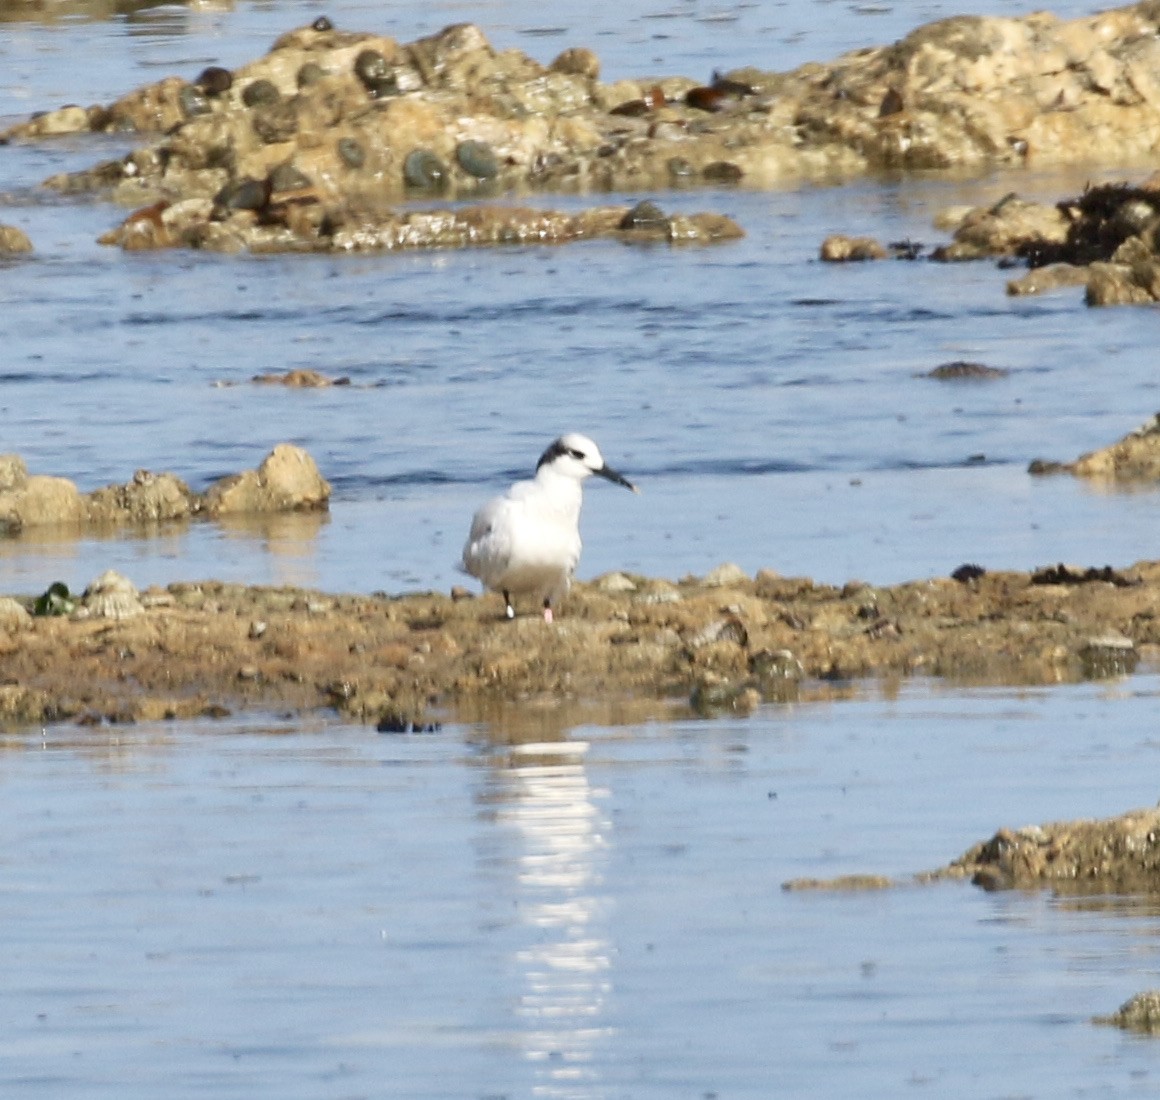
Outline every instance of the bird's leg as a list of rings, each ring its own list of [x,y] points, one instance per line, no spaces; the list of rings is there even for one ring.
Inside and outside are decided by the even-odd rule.
[[[545,622],[551,624],[553,621],[553,613],[550,602],[550,599],[546,597],[543,604],[543,614]]]
[[[503,590],[503,595],[505,603],[505,617],[510,620],[515,618],[515,612],[508,590]]]

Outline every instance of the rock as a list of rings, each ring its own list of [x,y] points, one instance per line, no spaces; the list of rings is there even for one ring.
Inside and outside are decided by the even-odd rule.
[[[741,238],[745,233],[732,219],[711,213],[674,216],[644,230],[628,219],[628,207],[596,207],[574,213],[515,206],[462,206],[451,209],[358,211],[318,205],[315,196],[307,196],[303,203],[270,203],[257,218],[252,210],[223,211],[221,207],[198,199],[162,208],[157,205],[134,212],[118,228],[100,237],[101,243],[132,249],[179,246],[230,252],[246,249],[257,252],[312,251],[350,252],[426,248],[494,246],[527,243],[556,244],[603,237],[626,240],[661,239],[673,245],[719,243]]]
[[[700,584],[705,587],[731,587],[749,584],[750,578],[740,567],[733,563],[723,563],[712,570],[701,579]]]
[[[26,476],[18,487],[0,491],[0,528],[15,533],[30,526],[76,524],[84,519],[84,501],[75,484],[67,479],[40,475]]]
[[[1016,256],[1030,241],[1041,247],[1046,244],[1061,245],[1067,240],[1070,221],[1058,207],[1026,201],[1011,193],[989,207],[976,208],[966,215],[955,231],[951,243],[935,250],[932,258],[942,261],[957,261],[999,256]]]
[[[1160,414],[1157,414],[1115,444],[1081,456],[1071,465],[1071,472],[1078,476],[1100,480],[1160,480]]]
[[[73,617],[79,619],[89,618],[118,620],[130,618],[145,613],[136,587],[124,576],[112,570],[108,570],[89,585],[84,592],[80,607],[74,612]]]
[[[592,583],[597,590],[611,594],[637,591],[637,584],[625,574],[620,572],[611,572],[603,575],[595,579]]]
[[[746,682],[736,682],[711,672],[707,672],[700,677],[691,694],[689,704],[693,712],[702,717],[714,717],[729,713],[748,715],[753,712],[762,701],[759,692]]]
[[[884,246],[872,237],[852,237],[841,235],[831,235],[824,240],[820,249],[820,259],[825,262],[847,262],[885,259],[888,254]]]
[[[632,577],[639,591],[626,595],[577,584],[560,611],[560,629],[547,630],[536,618],[499,623],[492,602],[433,593],[371,597],[221,583],[176,584],[140,599],[148,612],[117,621],[72,621],[67,588],[56,584],[52,606],[22,629],[0,632],[6,680],[36,684],[45,705],[31,720],[72,715],[183,716],[248,706],[297,712],[326,708],[372,723],[389,714],[422,725],[438,710],[462,721],[503,721],[522,706],[528,730],[542,730],[545,710],[559,707],[562,720],[578,702],[597,700],[615,722],[643,713],[671,716],[673,699],[683,697],[705,714],[744,715],[760,703],[846,698],[853,677],[876,677],[887,692],[904,676],[943,677],[980,684],[1078,682],[1091,673],[1081,656],[1086,649],[1124,656],[1129,641],[1142,660],[1160,651],[1160,561],[1138,563],[1129,570],[1053,567],[1041,574],[988,572],[962,585],[944,576],[887,587],[834,587],[799,578],[770,579],[731,593],[690,582],[674,600],[675,585],[660,578]],[[1155,888],[1160,879],[1159,810],[1083,832],[1079,825],[1002,832],[993,850],[947,868],[934,877],[973,876],[992,888],[1011,883]],[[105,586],[94,582],[83,605]]]
[[[90,116],[88,110],[75,105],[69,105],[37,115],[29,122],[26,136],[39,138],[57,136],[88,131],[90,127]]]
[[[1057,263],[1033,269],[1024,276],[1009,281],[1006,286],[1007,294],[1013,296],[1026,296],[1049,292],[1061,288],[1086,285],[1089,280],[1089,270],[1082,266],[1066,263]]]
[[[17,227],[0,224],[0,257],[21,254],[30,253],[33,249],[32,243],[26,234]]]
[[[1131,673],[1139,662],[1139,656],[1132,640],[1116,632],[1110,632],[1088,639],[1078,651],[1085,679],[1106,679],[1124,676]]]
[[[0,688],[0,725],[6,726],[38,724],[53,715],[54,708],[50,703],[48,693],[31,689],[15,684],[2,684]]]
[[[868,874],[849,874],[830,879],[802,878],[793,879],[782,883],[782,889],[787,892],[802,891],[850,892],[874,891],[892,888],[897,884],[887,876]]]
[[[94,491],[87,499],[86,518],[93,524],[152,523],[184,518],[192,515],[199,509],[200,503],[197,497],[182,480],[169,473],[157,475],[140,469],[126,485],[110,486]]]
[[[712,621],[691,634],[686,641],[689,648],[695,650],[707,645],[723,642],[728,642],[744,647],[748,645],[748,634],[741,619],[735,615],[730,615],[725,618]]]
[[[0,597],[0,629],[12,630],[21,628],[31,622],[31,617],[27,609],[20,603],[14,599],[7,597]]]
[[[1160,1033],[1160,991],[1147,991],[1133,996],[1111,1015],[1093,1017],[1093,1023],[1118,1027],[1122,1029],[1149,1035]]]
[[[1001,829],[988,840],[977,844],[947,866],[921,876],[925,879],[967,878],[986,889],[1025,889],[1050,885],[1057,890],[1110,893],[1154,893],[1160,883],[1160,859],[1155,841],[1160,829],[1160,811],[1153,807],[1102,820],[1083,820],[1012,829]]]
[[[1040,459],[1033,460],[1029,466],[1029,472],[1038,475],[1066,473],[1099,481],[1147,482],[1160,480],[1160,412],[1114,444],[1082,455],[1071,463]]]
[[[291,444],[279,444],[256,470],[228,476],[211,485],[204,497],[203,507],[210,516],[231,514],[312,510],[327,507],[331,487],[321,475],[311,456],[302,449]]]
[[[1151,264],[1145,268],[1137,269],[1124,264],[1094,263],[1089,267],[1085,296],[1086,303],[1091,306],[1131,305],[1151,303],[1156,300],[1152,287],[1156,285],[1157,267]]]
[[[0,533],[15,534],[27,527],[51,524],[70,524],[103,527],[128,524],[151,524],[186,519],[205,514],[213,516],[230,513],[312,510],[326,508],[330,490],[310,455],[299,448],[285,444],[277,446],[258,469],[223,478],[202,495],[193,492],[184,481],[172,474],[139,470],[127,484],[106,486],[84,496],[68,479],[28,474],[19,455],[0,455]]]
[[[22,458],[17,454],[2,454],[0,458],[0,493],[23,488],[27,482],[27,468]]]
[[[696,183],[780,186],[793,181],[830,181],[883,171],[1145,162],[1160,154],[1160,17],[1153,3],[1143,3],[1065,22],[1040,12],[1020,18],[955,17],[920,26],[901,40],[779,73],[750,68],[719,74],[707,88],[683,75],[599,83],[600,59],[582,46],[565,50],[546,67],[517,50],[497,51],[475,25],[459,24],[405,45],[378,34],[301,27],[281,36],[267,54],[230,72],[230,81],[167,77],[100,108],[65,107],[15,124],[0,139],[37,139],[56,132],[133,130],[154,135],[127,159],[56,178],[53,185],[69,190],[129,185],[141,202],[208,196],[235,179],[264,179],[275,155],[295,162],[320,188],[324,202],[346,206],[358,199],[397,200],[404,192],[402,164],[409,151],[422,147],[450,167],[460,141],[484,142],[496,152],[497,189],[647,191]],[[468,194],[479,185],[469,172],[450,170],[449,195]],[[355,141],[366,162],[351,172],[336,150],[341,141]]]
[[[1009,373],[1006,369],[992,367],[981,363],[958,361],[942,364],[922,376],[941,381],[971,381],[986,380],[1004,377]]]
[[[550,66],[551,71],[572,75],[580,76],[593,81],[598,80],[600,73],[600,61],[596,54],[589,49],[581,47],[575,47],[564,50],[553,61]]]
[[[268,373],[256,375],[250,380],[254,383],[267,385],[276,384],[292,388],[323,388],[336,385],[350,385],[350,379],[346,377],[334,378],[328,377],[317,371],[306,369],[297,369],[282,373]]]

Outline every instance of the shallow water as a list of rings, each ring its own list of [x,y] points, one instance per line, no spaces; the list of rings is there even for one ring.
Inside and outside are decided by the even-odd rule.
[[[553,711],[400,739],[326,721],[241,720],[8,736],[0,753],[0,1092],[6,1097],[560,1097],[1153,1095],[1160,1073],[1157,1048],[1087,1022],[1157,981],[1156,904],[1126,899],[1079,901],[944,886],[862,895],[783,894],[783,879],[872,871],[903,874],[941,864],[1002,825],[1117,813],[1156,801],[1155,677],[1024,692],[943,690],[927,685],[709,723]],[[998,175],[975,181],[911,180],[764,194],[712,191],[655,196],[669,210],[722,209],[746,227],[744,242],[708,250],[584,246],[359,258],[120,255],[93,242],[122,212],[54,199],[35,183],[124,149],[106,139],[0,149],[0,220],[25,227],[38,247],[35,259],[0,267],[0,448],[91,489],[146,469],[175,471],[196,486],[255,463],[284,438],[306,445],[336,489],[331,514],[77,539],[48,531],[0,543],[0,592],[39,592],[59,578],[78,588],[110,566],[142,585],[206,577],[359,591],[446,588],[474,504],[525,469],[559,430],[587,430],[645,490],[639,498],[596,485],[586,505],[583,577],[617,568],[675,577],[729,560],[838,583],[855,576],[878,584],[948,572],[964,561],[1020,569],[1061,559],[1095,565],[1154,557],[1156,492],[1103,493],[1068,479],[1029,479],[1030,458],[1067,458],[1117,438],[1158,408],[1153,309],[1086,311],[1076,291],[1024,302],[1003,296],[1004,274],[985,265],[822,267],[819,241],[836,229],[933,243],[936,210],[1019,192],[1052,199],[1078,191],[1090,173]],[[918,22],[963,10],[948,4],[623,5],[362,4],[328,5],[335,23],[412,37],[465,18],[545,61],[567,45],[591,44],[611,77],[759,64],[776,69],[902,35]],[[0,27],[0,115],[109,98],[149,78],[248,60],[320,8],[287,3],[155,8],[100,23],[76,15]],[[251,375],[295,366],[351,377],[351,388],[289,392],[246,384]],[[1010,369],[995,383],[947,385],[916,376],[954,358]]]
[[[746,227],[744,242],[712,249],[633,248],[615,244],[359,258],[226,258],[214,255],[123,255],[93,243],[122,213],[108,206],[62,202],[35,187],[47,175],[118,153],[124,144],[107,138],[10,147],[0,154],[0,215],[30,232],[38,257],[0,272],[2,448],[22,453],[32,470],[73,478],[85,489],[128,479],[136,469],[172,470],[197,487],[258,462],[273,444],[289,438],[309,448],[336,489],[331,521],[269,530],[167,529],[157,537],[62,542],[42,534],[0,547],[0,589],[32,592],[60,578],[78,587],[112,564],[142,584],[215,574],[361,590],[448,587],[468,516],[481,497],[529,469],[546,442],[565,428],[586,429],[645,489],[639,500],[596,491],[588,507],[582,577],[618,567],[667,576],[704,572],[725,559],[839,582],[854,576],[877,582],[948,572],[968,558],[990,567],[1028,567],[1055,558],[1123,564],[1151,554],[1152,493],[1102,494],[1069,482],[1032,482],[1023,471],[1032,457],[1068,457],[1118,438],[1157,407],[1153,310],[1085,311],[1076,290],[1027,302],[1007,298],[991,264],[932,268],[921,262],[834,269],[815,261],[819,240],[834,229],[935,242],[929,219],[947,204],[988,201],[1012,188],[1043,198],[1075,193],[1091,173],[998,175],[979,181],[907,180],[765,194],[708,190],[658,196],[669,210],[722,209]],[[776,9],[591,6],[555,36],[533,6],[504,4],[388,10],[384,22],[402,39],[472,16],[499,45],[516,45],[546,60],[566,43],[594,42],[610,75],[640,72],[641,42],[654,43],[659,71],[693,71],[754,60],[775,68],[891,37],[950,9],[795,4]],[[0,115],[72,100],[105,100],[144,79],[257,56],[279,31],[317,16],[317,8],[288,4],[220,10],[159,7],[107,23],[11,24],[0,43]],[[350,388],[298,393],[247,384],[255,373],[300,367],[350,377]],[[954,359],[978,360],[1013,371],[998,383],[946,384],[915,376]],[[328,9],[340,26],[384,26],[381,10],[353,5]],[[568,207],[586,200],[545,196],[536,201]],[[79,48],[93,64],[69,64]]]
[[[1102,494],[1072,482],[1033,482],[1024,472],[1032,457],[1068,458],[1119,437],[1157,407],[1153,310],[1087,311],[1075,290],[1036,300],[1009,300],[992,265],[881,264],[836,269],[816,262],[818,242],[835,229],[935,242],[930,218],[945,205],[992,200],[1011,189],[1051,199],[1077,191],[1092,173],[1003,175],[975,181],[915,180],[769,193],[704,191],[656,196],[670,210],[723,209],[747,229],[745,241],[713,249],[636,248],[613,243],[400,256],[235,258],[197,255],[123,255],[93,243],[121,211],[59,200],[35,187],[47,175],[121,152],[123,143],[105,138],[5,148],[0,156],[0,216],[31,233],[38,256],[0,271],[5,356],[0,366],[3,449],[21,452],[33,471],[72,477],[85,489],[127,480],[137,468],[174,471],[199,489],[220,475],[256,465],[273,444],[289,438],[310,449],[336,490],[330,522],[268,532],[169,529],[150,539],[60,541],[44,534],[0,546],[0,590],[39,591],[58,578],[78,587],[112,564],[141,584],[217,574],[362,590],[447,587],[469,514],[482,497],[529,469],[547,441],[569,427],[589,432],[645,489],[639,500],[597,490],[587,508],[584,577],[617,567],[670,576],[704,572],[724,559],[839,582],[856,575],[874,583],[946,572],[968,559],[992,568],[1032,566],[1054,558],[1123,564],[1148,555],[1153,493]],[[499,46],[516,45],[546,60],[568,43],[593,42],[611,75],[640,74],[643,41],[655,46],[658,71],[696,71],[753,61],[775,68],[893,37],[952,8],[817,4],[574,8],[561,35],[540,6],[500,3],[424,10],[348,5],[328,9],[340,26],[384,26],[405,40],[455,19],[476,18]],[[257,56],[280,31],[318,14],[306,5],[277,4],[218,10],[159,7],[106,23],[8,24],[0,41],[0,114],[109,98],[144,79]],[[249,385],[253,374],[298,367],[349,377],[352,387],[302,393]],[[1012,371],[999,382],[946,385],[916,376],[951,359],[976,359]],[[535,201],[567,207],[589,200],[545,196]]]
[[[531,465],[550,437],[573,426],[588,431],[645,490],[639,500],[597,486],[587,506],[585,576],[616,567],[672,577],[730,560],[840,582],[854,574],[876,582],[947,572],[968,558],[990,567],[1029,567],[1052,557],[1124,564],[1152,552],[1140,528],[1157,504],[1152,493],[1104,494],[1070,481],[1032,481],[1024,471],[1032,457],[1069,457],[1117,438],[1157,407],[1153,310],[1085,310],[1076,291],[1030,301],[1008,299],[992,266],[891,263],[836,270],[813,260],[821,237],[835,228],[930,240],[929,219],[940,205],[1009,188],[1008,179],[975,185],[923,182],[769,194],[703,192],[662,197],[670,209],[720,208],[738,217],[750,235],[737,245],[705,250],[636,249],[614,244],[399,257],[227,259],[219,256],[125,255],[53,237],[78,220],[91,241],[108,211],[47,205],[10,211],[50,253],[12,270],[2,290],[9,331],[3,389],[4,447],[22,453],[32,470],[72,477],[86,489],[129,478],[135,469],[172,470],[195,485],[256,464],[275,443],[289,438],[310,449],[336,490],[331,519],[300,549],[320,587],[362,590],[447,586],[472,506]],[[138,583],[216,573],[224,540],[248,573],[268,557],[263,540],[201,530],[113,548],[114,564],[134,564]],[[0,588],[37,589],[58,578],[83,586],[106,556],[104,543],[74,545],[68,576],[35,538],[5,546]],[[306,392],[248,385],[253,374],[297,366],[349,377],[353,386]],[[991,383],[938,383],[916,375],[955,358],[1008,367],[1011,376]]]
[[[875,870],[901,875],[940,864],[1000,825],[1115,812],[1155,800],[1157,678],[1144,676],[1127,685],[947,693],[916,683],[894,698],[871,693],[842,704],[762,709],[752,720],[560,727],[553,717],[498,728],[449,726],[436,735],[394,737],[328,723],[222,722],[210,733],[176,725],[10,737],[0,758],[0,917],[4,932],[0,1089],[6,1097],[376,1096],[449,1097],[895,1096],[905,1089],[936,1096],[1152,1096],[1160,1079],[1160,1048],[1088,1022],[1156,979],[1156,903],[984,893],[964,883],[863,894],[784,894],[779,884],[791,877]]]

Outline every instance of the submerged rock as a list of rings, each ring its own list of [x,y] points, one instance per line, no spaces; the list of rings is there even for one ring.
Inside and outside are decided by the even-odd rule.
[[[982,363],[962,361],[954,361],[947,363],[941,364],[925,374],[924,377],[940,381],[975,381],[990,380],[1005,377],[1010,373],[1006,369],[993,367]]]

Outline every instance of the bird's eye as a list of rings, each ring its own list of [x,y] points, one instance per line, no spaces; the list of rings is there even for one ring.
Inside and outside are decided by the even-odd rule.
[[[568,454],[575,459],[579,460],[583,460],[585,456],[582,452],[576,449],[569,449]]]

